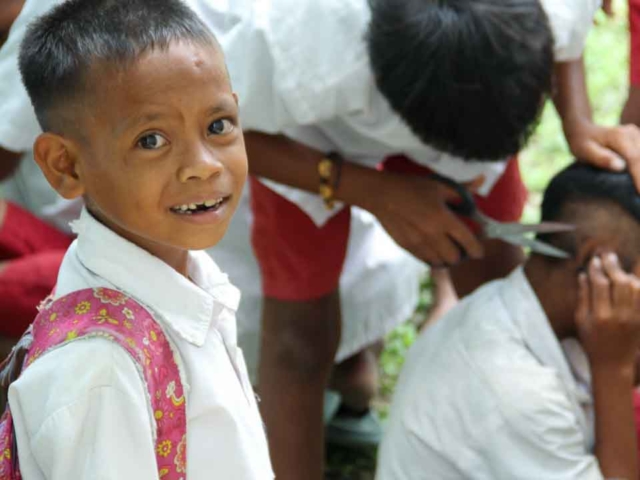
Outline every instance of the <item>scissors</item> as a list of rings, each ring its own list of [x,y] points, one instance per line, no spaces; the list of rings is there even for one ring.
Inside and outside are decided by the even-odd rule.
[[[497,221],[485,215],[479,211],[472,195],[463,185],[449,178],[434,173],[429,177],[454,189],[461,199],[461,203],[446,203],[453,212],[471,219],[481,227],[484,238],[499,239],[512,244],[528,248],[537,253],[552,257],[565,259],[572,256],[565,251],[542,241],[527,237],[526,233],[548,233],[567,232],[575,230],[575,226],[570,224],[557,222],[543,222],[535,224],[523,224],[516,222],[505,223]]]

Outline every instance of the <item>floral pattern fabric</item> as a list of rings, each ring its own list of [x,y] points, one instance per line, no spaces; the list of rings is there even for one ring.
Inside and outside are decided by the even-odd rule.
[[[33,339],[24,363],[24,369],[53,348],[81,338],[102,337],[117,343],[129,353],[139,366],[148,389],[151,406],[156,424],[156,455],[159,477],[163,480],[186,480],[186,406],[182,382],[174,353],[160,327],[147,310],[135,301],[119,291],[103,288],[96,288],[77,291],[51,302],[44,302],[31,328]],[[18,464],[11,415],[8,406],[0,421],[0,480],[21,480]]]

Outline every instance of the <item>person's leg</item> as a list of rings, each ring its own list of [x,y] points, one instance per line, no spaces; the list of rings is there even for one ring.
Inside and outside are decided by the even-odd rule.
[[[266,424],[273,464],[277,478],[286,480],[305,479],[322,479],[324,466],[324,436],[323,411],[324,391],[328,382],[339,340],[340,330],[339,296],[337,291],[316,300],[301,302],[280,301],[266,298],[264,303],[261,354],[259,369],[259,393],[262,399],[261,410]]]
[[[629,0],[629,8],[628,12],[629,16],[630,44],[630,59],[629,63],[630,67],[629,75],[630,85],[628,98],[622,113],[621,120],[622,123],[631,123],[640,126],[640,0]]]
[[[425,328],[443,316],[458,303],[459,299],[458,295],[452,281],[451,274],[448,268],[432,268],[430,272],[433,295],[433,302],[424,321],[420,328]]]
[[[264,297],[260,362],[258,372],[258,388],[261,399],[261,409],[267,429],[275,475],[282,480],[319,480],[323,479],[324,453],[323,399],[332,368],[340,336],[340,306],[338,285],[349,233],[350,213],[345,209],[319,228],[295,205],[284,199],[257,181],[251,179],[251,201],[254,218],[252,230],[252,243],[261,269]]]

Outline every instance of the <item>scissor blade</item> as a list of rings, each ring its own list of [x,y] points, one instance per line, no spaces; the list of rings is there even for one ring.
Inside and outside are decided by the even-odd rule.
[[[530,248],[533,251],[537,253],[552,257],[565,259],[570,257],[571,255],[567,252],[544,242],[519,235],[509,235],[501,237],[503,241],[517,245]]]
[[[485,225],[485,233],[487,237],[494,238],[502,238],[506,236],[517,235],[521,235],[527,233],[552,233],[567,232],[575,230],[575,225],[557,222],[545,222],[534,224],[523,224],[515,222],[509,223],[492,222],[489,224]]]

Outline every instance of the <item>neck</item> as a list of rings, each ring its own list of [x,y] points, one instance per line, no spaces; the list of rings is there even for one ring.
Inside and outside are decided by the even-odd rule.
[[[538,299],[556,336],[560,340],[575,336],[574,312],[572,308],[568,308],[572,303],[573,288],[575,287],[575,282],[570,287],[563,269],[556,269],[547,261],[534,255],[527,262],[524,267],[524,272]]]
[[[160,245],[155,245],[151,246],[141,246],[150,253],[166,263],[167,264],[181,275],[188,278],[188,266],[189,250],[177,250],[177,249]]]
[[[111,221],[96,208],[90,208],[87,203],[88,210],[94,218],[117,234],[151,254],[167,264],[180,274],[188,278],[188,265],[189,251],[185,249],[175,247],[159,243],[135,234],[117,224]]]

